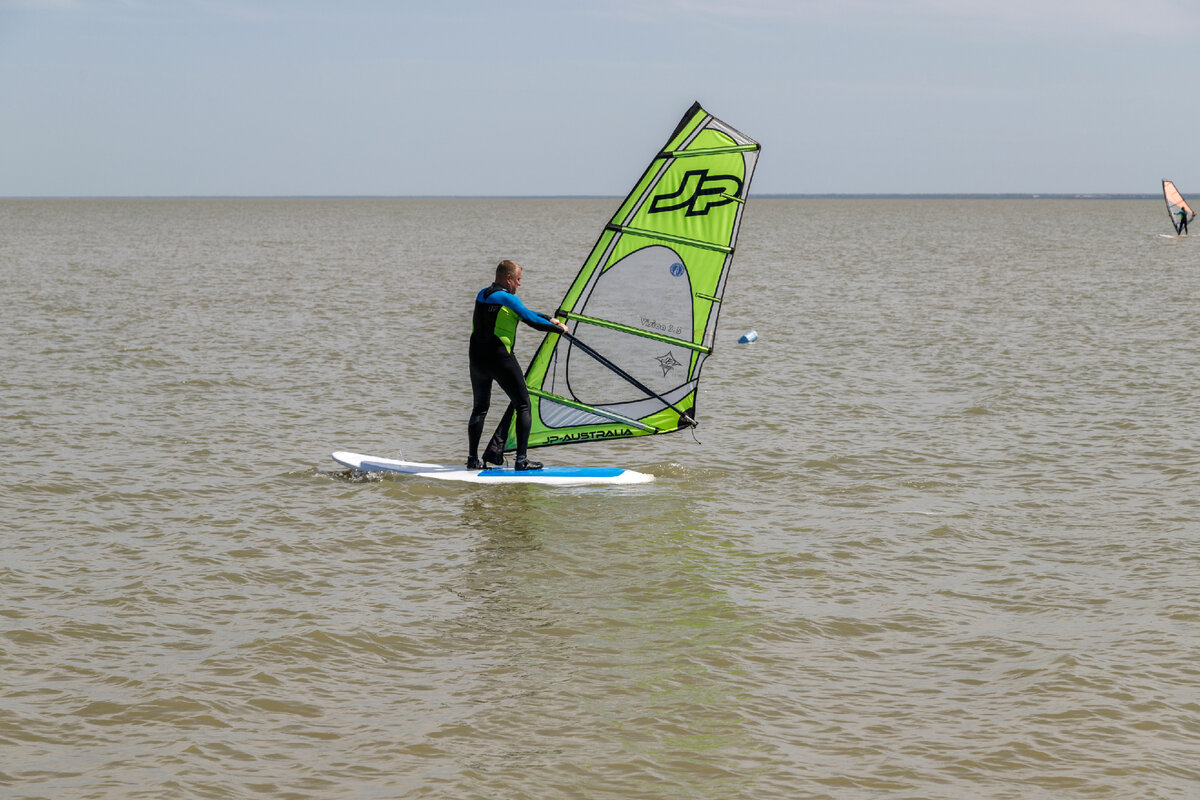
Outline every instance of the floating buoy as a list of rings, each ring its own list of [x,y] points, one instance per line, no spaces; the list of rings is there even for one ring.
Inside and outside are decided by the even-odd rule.
[[[758,339],[758,335],[755,330],[751,330],[739,337],[738,343],[742,343],[742,344],[754,342]]]

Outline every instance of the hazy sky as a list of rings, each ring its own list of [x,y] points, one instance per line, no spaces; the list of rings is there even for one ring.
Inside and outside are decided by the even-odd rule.
[[[1164,176],[1200,192],[1200,84],[1192,66],[1200,37],[1200,2],[1182,0],[426,0],[0,0],[0,196],[355,195],[623,195],[693,100],[763,144],[754,193],[1095,192],[1154,193]]]

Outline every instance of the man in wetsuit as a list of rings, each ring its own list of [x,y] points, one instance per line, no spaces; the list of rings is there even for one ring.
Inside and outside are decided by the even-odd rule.
[[[556,319],[530,311],[515,294],[521,283],[522,267],[515,262],[506,259],[497,266],[494,284],[478,292],[474,308],[473,325],[469,348],[470,374],[474,405],[468,428],[469,446],[468,469],[483,469],[485,465],[478,457],[478,448],[489,407],[493,379],[508,395],[516,420],[517,450],[515,465],[516,470],[536,470],[542,467],[541,463],[529,461],[526,455],[531,424],[530,402],[521,366],[512,352],[519,320],[541,331],[566,331],[566,326]],[[490,463],[501,463],[500,458],[489,451]]]
[[[1188,225],[1189,219],[1188,210],[1181,208],[1177,213],[1179,217],[1179,223],[1177,227],[1177,235],[1188,235]]]

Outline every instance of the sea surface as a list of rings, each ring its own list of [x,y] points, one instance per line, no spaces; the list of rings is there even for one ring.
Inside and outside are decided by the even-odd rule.
[[[1198,798],[1200,782],[1200,236],[1174,239],[1160,200],[750,199],[692,434],[534,450],[546,463],[624,466],[655,474],[654,484],[626,487],[481,486],[349,475],[328,458],[335,449],[454,464],[464,460],[470,394],[465,351],[473,297],[502,257],[523,263],[525,303],[552,312],[617,202],[613,199],[0,200],[0,436],[6,463],[0,478],[0,798],[271,798],[517,800],[1004,798],[1015,800]],[[539,336],[526,328],[517,349],[527,359]]]

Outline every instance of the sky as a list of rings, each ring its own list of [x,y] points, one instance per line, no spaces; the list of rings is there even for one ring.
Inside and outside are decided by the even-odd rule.
[[[763,144],[752,194],[895,193],[1156,193],[1163,177],[1200,188],[1200,117],[1194,56],[1200,37],[1200,3],[1189,0],[495,0],[0,0],[0,196],[493,196],[624,195],[693,101]]]

